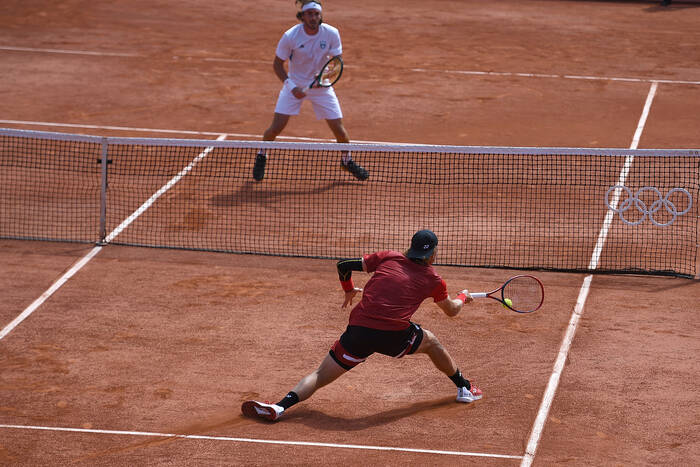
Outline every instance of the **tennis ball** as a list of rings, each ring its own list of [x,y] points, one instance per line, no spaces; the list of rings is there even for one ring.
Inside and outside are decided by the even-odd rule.
[[[508,298],[505,298],[504,300],[505,304],[501,305],[505,308],[512,307],[512,300]]]

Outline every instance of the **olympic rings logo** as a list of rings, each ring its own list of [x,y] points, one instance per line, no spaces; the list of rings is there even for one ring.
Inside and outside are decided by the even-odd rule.
[[[633,226],[641,224],[648,217],[653,224],[660,227],[664,227],[672,224],[678,216],[681,216],[689,212],[692,206],[692,196],[688,191],[682,188],[673,188],[664,197],[656,187],[642,187],[633,195],[631,190],[627,187],[622,185],[616,185],[609,188],[605,196],[605,201],[608,208],[619,215],[620,219],[627,224]],[[627,195],[626,199],[620,203],[619,208],[616,208],[610,204],[609,197],[612,190],[624,190]],[[682,193],[688,198],[688,206],[682,211],[678,211],[675,204],[670,199],[674,193]],[[634,206],[641,214],[641,218],[635,221],[630,221],[626,219],[624,213]],[[649,207],[645,202],[640,199],[640,195],[648,191],[654,193],[658,198]],[[672,217],[665,223],[657,221],[654,216],[662,207]]]

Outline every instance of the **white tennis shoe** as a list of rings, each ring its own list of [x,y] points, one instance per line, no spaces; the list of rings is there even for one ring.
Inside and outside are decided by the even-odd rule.
[[[281,416],[284,411],[284,408],[275,404],[264,403],[252,400],[242,403],[241,410],[244,415],[251,418],[260,418],[272,421],[276,420]]]
[[[471,389],[467,389],[466,387],[462,387],[458,389],[458,394],[456,400],[458,402],[465,403],[469,403],[481,399],[483,395],[482,391],[478,388],[472,384]]]

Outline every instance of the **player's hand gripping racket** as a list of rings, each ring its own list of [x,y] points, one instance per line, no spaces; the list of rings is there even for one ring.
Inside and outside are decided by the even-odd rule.
[[[519,313],[530,313],[539,309],[543,303],[544,297],[544,287],[540,280],[533,276],[527,275],[519,275],[511,278],[500,287],[492,292],[474,293],[468,294],[473,298],[490,298],[498,301],[508,308]]]
[[[343,69],[343,62],[341,56],[339,55],[333,57],[329,60],[326,63],[313,81],[302,89],[302,92],[306,93],[310,88],[317,87],[329,87],[336,83],[341,77]]]

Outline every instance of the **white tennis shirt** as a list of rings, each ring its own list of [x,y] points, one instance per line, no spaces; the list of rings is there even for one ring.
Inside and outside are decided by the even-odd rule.
[[[308,35],[304,30],[303,24],[300,23],[286,31],[278,43],[276,54],[282,60],[289,60],[288,67],[288,76],[297,86],[302,87],[311,83],[329,58],[342,54],[342,46],[339,31],[334,27],[321,22],[318,32],[314,35]]]

